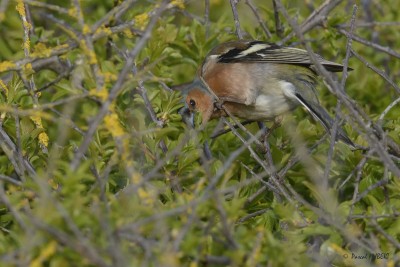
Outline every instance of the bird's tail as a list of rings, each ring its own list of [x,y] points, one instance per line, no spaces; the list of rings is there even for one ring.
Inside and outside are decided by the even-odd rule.
[[[310,101],[306,101],[300,94],[296,94],[296,97],[299,102],[308,110],[311,115],[319,121],[330,134],[332,134],[332,132],[334,121],[330,116],[325,109],[324,109],[318,104],[314,103]],[[339,126],[337,129],[337,138],[342,141],[353,149],[358,149],[357,147],[352,141],[345,133],[343,129]]]

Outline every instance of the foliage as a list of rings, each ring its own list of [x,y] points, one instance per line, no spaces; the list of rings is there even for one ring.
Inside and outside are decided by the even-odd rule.
[[[400,204],[399,157],[400,129],[399,88],[396,82],[400,75],[399,30],[398,0],[388,3],[369,1],[355,7],[346,1],[282,1],[243,1],[233,7],[240,16],[233,16],[230,1],[94,1],[68,1],[2,0],[0,7],[0,266],[317,266],[330,264],[336,266],[398,266],[400,262]],[[298,109],[284,117],[279,127],[261,137],[257,124],[252,123],[241,129],[214,136],[222,127],[217,120],[195,130],[185,127],[178,112],[182,105],[182,95],[172,87],[192,80],[208,51],[221,42],[236,39],[240,32],[247,39],[264,40],[302,47],[302,38],[316,52],[333,61],[348,63],[352,70],[347,77],[337,76],[321,78],[320,97],[322,105],[344,122],[343,126],[351,139],[368,150],[353,151],[342,143],[331,143],[323,128],[312,120],[304,110]],[[317,22],[305,31],[303,21]],[[268,143],[256,142],[249,135],[255,135]],[[335,91],[335,85],[345,90],[345,94]],[[262,20],[269,32],[264,30],[257,17]],[[235,20],[240,22],[241,32],[235,27]],[[275,128],[274,122],[266,122],[267,127]],[[302,35],[294,30],[300,25]],[[211,158],[207,155],[205,147],[211,151]]]

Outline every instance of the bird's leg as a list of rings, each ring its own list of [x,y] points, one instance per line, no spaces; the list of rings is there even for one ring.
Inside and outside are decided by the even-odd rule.
[[[269,134],[268,135],[269,130],[263,122],[258,121],[257,124],[259,128],[259,129],[263,131],[262,135],[260,137],[260,141],[263,145],[266,140]],[[265,152],[265,146],[261,147],[261,149],[262,150],[264,154]]]
[[[268,142],[268,138],[273,129],[275,129],[275,123],[273,124],[272,128],[267,128],[263,122],[257,122],[259,127],[263,132],[263,133],[260,138],[262,139],[260,140],[263,145],[261,149],[262,149],[262,153],[264,154],[265,160],[269,168],[270,174],[271,172],[271,176],[270,179],[266,182],[271,182],[271,178],[274,177],[275,181],[279,181],[275,166],[273,160],[271,150],[271,148]],[[281,202],[281,197],[278,193],[274,192],[274,195],[278,202]]]
[[[273,124],[269,129],[269,130],[267,134],[267,139],[271,133],[276,129],[280,127],[282,122],[283,118],[282,116],[278,116],[274,118]]]
[[[208,160],[212,159],[212,155],[208,141],[207,140],[204,142],[203,149],[204,155],[207,160]]]
[[[223,104],[224,106],[224,101],[220,100],[218,100],[214,102],[214,110],[224,110]]]

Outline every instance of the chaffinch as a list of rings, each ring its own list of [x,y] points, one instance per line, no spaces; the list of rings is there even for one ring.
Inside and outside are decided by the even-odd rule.
[[[244,119],[257,121],[270,120],[301,105],[306,108],[311,115],[321,122],[328,132],[332,132],[333,120],[319,103],[316,92],[317,76],[307,51],[291,47],[284,47],[260,41],[230,41],[217,46],[208,54],[198,72],[197,78],[182,91],[186,106],[180,111],[185,122],[190,122],[193,126],[193,113],[197,111],[201,112],[203,124],[214,118],[227,115],[224,110],[237,117]],[[317,59],[328,71],[339,72],[343,70],[343,65],[326,60],[316,54]],[[353,148],[354,144],[339,127],[337,137]]]

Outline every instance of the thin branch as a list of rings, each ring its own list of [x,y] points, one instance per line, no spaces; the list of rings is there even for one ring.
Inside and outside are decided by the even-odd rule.
[[[250,219],[254,218],[263,214],[272,209],[268,208],[265,208],[267,209],[262,209],[247,215],[241,218],[236,222],[238,223],[242,223]]]
[[[80,44],[90,66],[91,72],[95,79],[96,85],[96,90],[98,91],[105,90],[104,85],[105,83],[104,76],[99,65],[94,48],[94,42],[93,37],[90,32],[86,33],[85,30],[86,25],[85,22],[82,9],[81,8],[81,4],[79,0],[72,0],[76,12],[76,16],[78,20],[79,25],[80,25],[83,38],[80,42]]]
[[[371,22],[356,22],[355,27],[357,28],[368,27],[366,28],[377,27],[395,26],[394,27],[400,26],[400,22],[383,22],[373,21]],[[348,28],[351,26],[346,23],[347,24],[340,24],[336,26],[339,28]]]
[[[204,0],[205,4],[204,20],[205,30],[206,39],[208,39],[210,31],[210,0]]]
[[[240,0],[230,0],[231,7],[234,20],[235,24],[235,28],[236,34],[239,39],[243,39],[243,35],[240,24],[239,17],[237,9],[237,5],[239,1]]]
[[[13,204],[10,201],[4,189],[4,185],[2,181],[0,179],[0,201],[10,212],[14,218],[16,222],[24,231],[28,231],[28,226],[24,220],[23,219],[22,215],[19,210],[17,210]]]
[[[379,117],[378,122],[381,122],[378,124],[381,124],[384,118],[391,109],[399,103],[400,103],[400,97],[398,98],[389,105],[386,108],[381,114]]]
[[[276,0],[273,0],[274,15],[275,25],[275,29],[277,34],[279,38],[282,38],[283,36],[284,30],[283,25],[281,21],[279,15],[279,11],[276,2]]]
[[[381,234],[391,243],[399,250],[400,248],[400,242],[393,237],[393,236],[389,234],[377,223],[376,219],[373,219],[371,222],[373,227]]]
[[[19,181],[14,178],[1,174],[0,175],[0,180],[11,183],[18,186],[22,186],[23,184],[23,183]]]
[[[18,162],[18,153],[15,145],[12,140],[9,136],[4,130],[1,124],[0,126],[0,144],[10,161],[13,165],[15,170],[20,177],[24,176],[24,170],[26,170],[29,175],[32,176],[36,176],[36,172],[31,164],[28,160],[24,158],[22,163],[21,164],[21,168],[17,162]]]
[[[338,100],[336,108],[336,114],[334,120],[333,126],[332,127],[330,145],[326,162],[325,167],[323,179],[323,185],[326,189],[328,186],[329,172],[330,172],[334,151],[334,147],[337,136],[339,125],[339,114],[342,101]],[[346,46],[346,54],[343,67],[343,72],[341,84],[341,88],[345,88],[345,84],[348,74],[348,62],[351,54],[352,36],[353,34],[357,11],[357,5],[354,5],[351,19],[350,24],[351,25],[350,30],[350,34],[349,34]]]
[[[400,213],[398,212],[394,212],[393,214],[389,214],[375,215],[355,214],[354,214],[350,216],[349,215],[349,219],[374,219],[389,218],[394,219],[398,217],[400,217]]]
[[[37,7],[46,9],[50,11],[54,11],[61,14],[68,15],[69,15],[69,10],[60,6],[42,2],[41,1],[29,0],[25,0],[23,1],[33,7]]]
[[[357,197],[354,201],[354,203],[360,202],[359,201],[370,193],[370,192],[378,187],[384,186],[385,185],[389,183],[389,180],[387,179],[383,179],[365,189],[364,191],[357,195]]]
[[[352,49],[351,51],[354,56],[358,59],[366,66],[375,72],[379,75],[386,81],[395,89],[398,94],[400,94],[400,88],[385,72],[380,70],[376,67],[374,66],[370,63],[363,57],[355,51]]]
[[[367,40],[363,38],[356,35],[353,35],[352,39],[360,43],[375,49],[382,52],[387,53],[387,54],[400,59],[400,53],[397,52],[389,47],[380,45],[373,42]],[[350,35],[349,34],[349,32],[343,29],[337,29],[339,33],[343,34],[346,36]]]
[[[324,24],[326,20],[328,15],[336,6],[340,4],[343,0],[327,0],[323,3],[314,11],[309,16],[299,27],[299,31],[303,34],[304,34],[317,26],[322,25]],[[285,43],[289,40],[298,33],[292,32],[281,41],[281,43]],[[275,3],[278,0],[274,0],[274,5]]]
[[[259,23],[267,37],[269,40],[272,36],[272,35],[264,21],[259,13],[259,12],[257,8],[252,1],[253,0],[245,0],[245,2],[250,8],[257,19]]]

